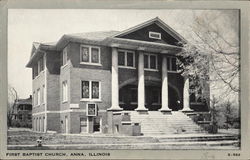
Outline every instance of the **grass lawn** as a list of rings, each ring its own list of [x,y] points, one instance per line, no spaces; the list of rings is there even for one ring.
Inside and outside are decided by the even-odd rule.
[[[128,136],[101,134],[81,134],[67,135],[55,133],[40,133],[34,132],[30,129],[16,128],[10,128],[8,131],[8,149],[25,150],[37,150],[64,149],[70,150],[71,149],[239,149],[239,142],[236,137],[236,139],[223,139],[212,141],[214,140],[205,140],[201,141],[194,138],[198,136],[215,138],[213,137],[217,136],[223,136],[222,134],[212,135],[206,134],[200,135],[194,134],[186,135],[188,134],[157,136]],[[41,136],[43,139],[43,147],[36,147],[37,142],[35,141]],[[226,133],[229,137],[235,134]],[[195,139],[190,139],[190,137],[193,138]],[[189,139],[185,138],[189,137]]]

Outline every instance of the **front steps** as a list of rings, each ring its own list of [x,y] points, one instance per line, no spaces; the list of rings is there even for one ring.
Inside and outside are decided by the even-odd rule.
[[[204,132],[193,120],[182,112],[178,111],[172,111],[171,114],[164,114],[158,111],[150,111],[149,110],[147,114],[139,114],[138,112],[134,111],[129,111],[129,112],[131,116],[131,121],[134,123],[140,123],[141,127],[141,132],[145,135],[156,135],[177,134],[184,134],[199,133]]]

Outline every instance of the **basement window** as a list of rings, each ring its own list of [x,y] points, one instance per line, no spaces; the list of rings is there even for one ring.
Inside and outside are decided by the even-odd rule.
[[[149,34],[149,38],[156,39],[160,40],[161,38],[161,33],[155,32],[150,31]]]

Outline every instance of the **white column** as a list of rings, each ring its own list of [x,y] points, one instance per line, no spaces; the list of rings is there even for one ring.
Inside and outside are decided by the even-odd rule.
[[[160,111],[171,111],[170,107],[169,109],[168,98],[168,80],[167,65],[167,57],[163,55],[162,60],[162,86],[161,90],[162,108],[161,107]]]
[[[185,111],[183,112],[188,111],[192,111],[190,108],[189,100],[190,102],[189,98],[190,94],[189,96],[189,78],[187,77],[184,78],[184,82],[183,97],[183,107],[182,111]]]
[[[111,108],[108,109],[110,110],[121,110],[123,109],[119,107],[119,90],[118,73],[118,51],[116,47],[112,47],[112,74],[111,72],[112,76],[112,101]]]
[[[147,109],[145,107],[145,88],[144,71],[144,55],[142,51],[139,51],[138,68],[138,106],[136,110],[139,111],[147,111]]]

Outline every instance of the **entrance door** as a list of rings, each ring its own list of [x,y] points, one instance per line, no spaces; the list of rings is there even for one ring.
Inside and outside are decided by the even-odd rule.
[[[145,91],[145,104],[146,108],[150,111],[158,111],[161,107],[161,91],[159,87],[155,86],[146,86]]]
[[[94,119],[94,132],[100,132],[100,126],[101,128],[100,122],[101,118],[99,117],[94,117],[93,121]]]
[[[82,133],[86,133],[87,131],[87,117],[81,117],[80,120],[80,132]]]
[[[67,135],[68,131],[68,118],[69,117],[65,116],[65,132]]]

